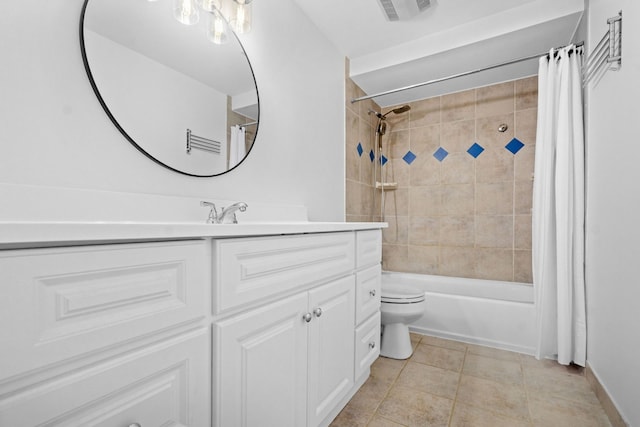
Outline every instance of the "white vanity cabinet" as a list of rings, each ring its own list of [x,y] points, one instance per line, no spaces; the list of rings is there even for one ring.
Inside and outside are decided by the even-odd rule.
[[[79,223],[74,239],[49,240],[40,247],[32,240],[11,240],[0,243],[0,426],[98,426],[287,427],[326,427],[368,377],[370,365],[378,355],[379,337],[381,230],[371,230],[338,224],[337,230],[295,234],[261,235],[237,234],[229,227],[150,226],[134,233],[151,233],[148,242],[126,237],[136,225],[124,224],[97,226]],[[102,244],[100,239],[113,234],[120,236]],[[89,230],[93,238],[82,237]]]
[[[191,241],[78,246],[0,251],[0,405],[0,426],[97,426],[162,425],[205,426],[210,424],[209,400],[210,392],[210,329],[207,322],[210,274],[209,247],[204,239]]]
[[[380,230],[225,240],[214,241],[214,305],[216,309],[214,324],[214,425],[218,427],[237,426],[315,427],[328,424],[368,376],[368,368],[378,354],[380,325],[379,317],[380,249],[376,247]],[[359,293],[366,292],[366,297],[355,297]]]

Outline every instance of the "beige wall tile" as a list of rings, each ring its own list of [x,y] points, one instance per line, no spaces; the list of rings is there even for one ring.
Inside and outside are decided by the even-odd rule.
[[[531,181],[534,173],[535,155],[535,145],[525,145],[514,157],[514,177],[516,181]]]
[[[383,269],[389,271],[404,272],[408,271],[408,245],[391,245],[383,244],[383,250],[382,265]]]
[[[476,247],[491,248],[499,248],[512,249],[514,238],[514,217],[511,215],[476,215],[475,242]]]
[[[408,272],[423,274],[437,274],[439,263],[439,246],[410,246],[408,248]]]
[[[475,120],[465,120],[461,121],[448,123],[442,125],[440,143],[449,153],[459,153],[466,152],[476,141],[476,128]]]
[[[409,192],[410,205],[409,206],[409,212],[410,216],[437,216],[441,214],[442,208],[442,187],[438,185],[432,185],[434,186],[413,187],[415,186],[410,187]]]
[[[431,155],[426,153],[416,157],[409,170],[410,178],[410,186],[414,187],[435,185],[440,184],[441,180],[440,171],[441,173],[441,164]]]
[[[439,241],[442,246],[464,246],[471,247],[474,243],[475,217],[471,215],[465,216],[446,216],[440,218],[440,226]]]
[[[441,182],[444,184],[458,184],[471,183],[475,182],[475,163],[474,158],[467,153],[452,153],[447,156],[444,162],[442,162],[440,170],[441,174]]]
[[[515,115],[515,123],[514,136],[527,145],[535,145],[536,141],[537,123],[537,109],[533,108],[534,109],[529,109],[517,111]]]
[[[491,151],[495,150],[497,152],[508,151],[504,148],[507,143],[512,140],[515,134],[515,116],[514,113],[495,115],[476,119],[476,138],[478,143],[484,147],[486,151]],[[508,125],[507,131],[501,132],[497,129],[503,124]]]
[[[398,187],[409,187],[410,181],[410,167],[404,160],[400,159],[396,159],[390,160],[382,167],[382,181],[388,183],[392,183],[394,182],[398,184]]]
[[[533,191],[533,180],[526,180],[524,181],[516,181],[514,184],[514,210],[515,214],[520,214],[531,215],[532,211]]]
[[[392,226],[384,232],[384,264],[389,270],[505,280],[531,281],[530,262],[531,240],[530,223],[537,106],[537,79],[533,77],[414,102],[410,111],[399,115],[388,115],[388,132],[383,137],[384,154],[389,160],[383,169],[385,181],[398,183],[399,190],[386,192],[385,218]],[[366,113],[370,109],[384,113],[397,106],[381,109],[372,99],[359,103],[358,109],[347,104],[347,155],[347,220],[380,220],[380,193],[372,189],[374,164],[368,159],[368,153],[375,144],[375,116]],[[515,155],[505,149],[505,145],[515,136],[526,145]],[[357,160],[349,149],[349,139],[354,140],[353,147],[360,141],[366,151]],[[466,152],[475,141],[486,149],[476,160]],[[442,163],[432,155],[441,145],[449,154]],[[418,157],[409,166],[402,159],[409,149]],[[359,95],[362,90],[347,80],[347,92]],[[508,124],[508,130],[502,134],[497,129],[502,122]],[[349,127],[349,123],[358,126],[357,138]]]
[[[358,87],[355,82],[351,79],[347,77],[345,81],[345,104],[347,111],[351,111],[359,115],[359,103],[351,103],[351,99],[358,97]]]
[[[515,250],[514,253],[514,281],[518,282],[527,283],[533,283],[532,270],[532,250]]]
[[[513,250],[509,249],[481,248],[476,248],[476,260],[475,273],[477,278],[507,281],[513,281]]]
[[[532,244],[532,219],[531,215],[516,215],[514,218],[514,249],[522,249],[531,250]]]
[[[451,185],[442,185],[442,200],[441,215],[455,215],[459,216],[472,215],[474,214],[475,201],[474,186],[473,184],[451,184]]]
[[[419,246],[436,246],[439,244],[440,226],[440,221],[439,217],[427,216],[409,216],[409,228],[411,232],[408,239],[409,240],[409,244]]]
[[[448,247],[440,246],[440,257],[439,274],[446,276],[461,277],[466,277],[471,278],[476,277],[475,266],[475,249],[471,247]]]
[[[522,79],[515,81],[516,106],[516,110],[520,110],[537,107],[538,97],[538,79],[536,75],[531,77]]]
[[[476,193],[476,209],[475,211],[477,215],[508,215],[513,214],[513,202],[514,182],[506,182],[484,183],[479,183],[475,185]]]
[[[464,120],[475,119],[476,99],[476,90],[474,89],[442,96],[441,102],[442,108],[441,119],[443,123]]]
[[[385,191],[384,202],[384,212],[386,217],[393,216],[408,216],[408,188],[401,188],[391,191]],[[376,200],[379,202],[381,198],[379,190],[376,190]]]
[[[441,128],[439,124],[434,125],[424,126],[410,129],[410,147],[412,152],[417,155],[428,154],[432,154],[440,146],[441,142],[440,136]]]
[[[352,112],[351,110],[346,110],[346,117],[346,178],[357,181],[360,179],[360,158],[357,152],[357,147],[359,140],[359,119],[356,113]]]
[[[409,218],[406,216],[391,216],[385,219],[389,227],[382,230],[382,234],[383,244],[407,245],[408,241]]]
[[[388,158],[395,159],[400,159],[409,151],[410,143],[410,134],[409,130],[402,130],[398,131],[393,131],[382,136],[383,146],[383,152]]]
[[[440,107],[440,97],[436,97],[410,103],[412,109],[408,112],[410,119],[410,124],[411,128],[440,123],[440,118],[441,114]]]
[[[514,156],[506,150],[502,151],[486,150],[475,160],[476,166],[476,183],[496,183],[508,181],[512,181],[514,178]]]
[[[477,102],[476,109],[476,117],[483,117],[512,112],[515,110],[515,102],[514,98],[515,92],[515,82],[508,82],[476,89],[476,98]]]

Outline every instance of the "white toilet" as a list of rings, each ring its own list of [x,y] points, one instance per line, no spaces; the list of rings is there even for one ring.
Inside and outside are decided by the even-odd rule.
[[[424,315],[426,305],[425,298],[425,294],[417,289],[403,286],[383,285],[381,291],[381,315],[382,333],[380,355],[390,358],[399,359],[406,359],[412,355],[413,349],[410,340],[408,325]]]

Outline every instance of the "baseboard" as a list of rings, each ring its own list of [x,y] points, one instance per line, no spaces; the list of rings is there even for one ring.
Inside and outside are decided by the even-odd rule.
[[[445,339],[452,340],[489,347],[525,354],[530,355],[534,355],[534,349],[527,346],[516,345],[495,340],[479,338],[461,334],[454,333],[428,328],[418,327],[410,325],[409,327],[410,331],[423,335],[432,336]]]
[[[588,363],[587,361],[585,372],[586,378],[601,404],[613,427],[629,427],[629,424],[625,422],[606,390],[602,385]]]

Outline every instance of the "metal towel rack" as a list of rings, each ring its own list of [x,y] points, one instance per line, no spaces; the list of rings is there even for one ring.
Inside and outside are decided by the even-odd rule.
[[[607,20],[608,30],[592,52],[583,68],[583,84],[585,85],[597,75],[601,75],[608,70],[618,70],[621,68],[622,56],[622,10],[618,15]]]
[[[210,152],[217,154],[220,154],[221,150],[221,142],[209,139],[193,134],[190,129],[186,129],[186,153],[191,154],[191,149],[197,149]]]

